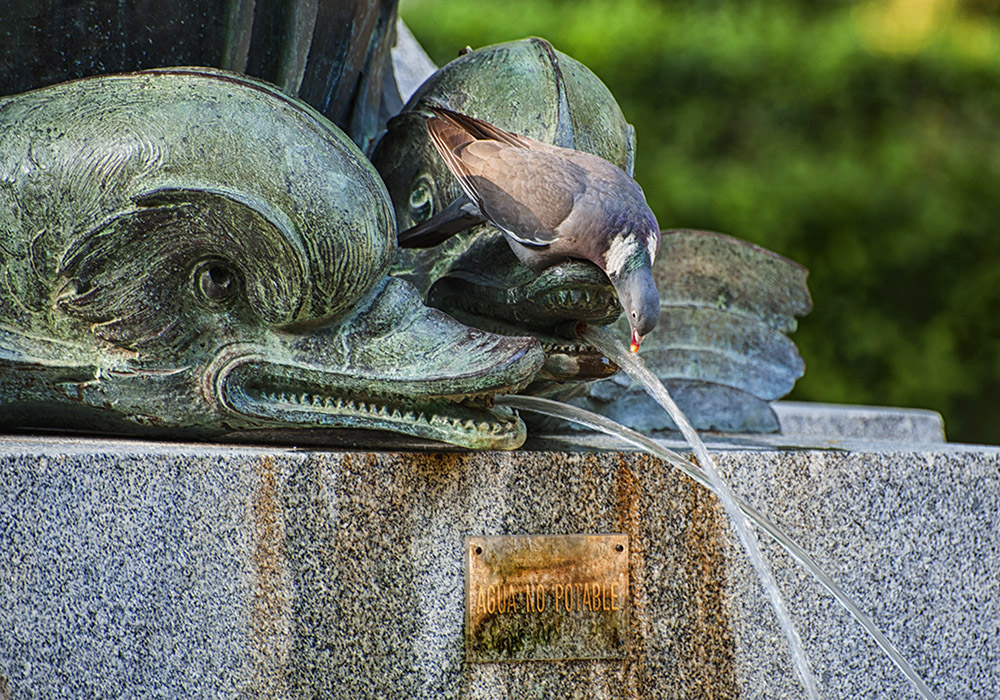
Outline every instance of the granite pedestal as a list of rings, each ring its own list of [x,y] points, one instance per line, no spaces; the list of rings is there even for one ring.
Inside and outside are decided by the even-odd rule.
[[[0,439],[0,687],[16,698],[158,697],[276,698],[800,698],[787,649],[770,608],[714,496],[656,459],[592,439],[603,452],[575,452],[582,436],[537,438],[530,449],[511,453],[377,452],[8,436]],[[938,442],[930,430],[840,438],[807,434],[710,441],[736,491],[791,533],[870,614],[941,698],[994,698],[1000,683],[1000,449]],[[464,661],[464,535],[622,533],[629,536],[630,642],[624,659],[483,663]],[[849,616],[782,552],[766,541],[765,549],[802,636],[825,698],[905,698],[917,695]]]

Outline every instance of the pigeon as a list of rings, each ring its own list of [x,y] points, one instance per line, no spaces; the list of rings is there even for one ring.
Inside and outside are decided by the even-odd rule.
[[[536,272],[568,258],[589,260],[607,274],[631,325],[631,350],[636,353],[642,340],[657,324],[660,303],[651,268],[659,247],[660,229],[639,185],[621,169],[594,154],[555,146],[504,130],[488,122],[434,105],[426,124],[431,140],[466,194],[436,216],[399,234],[400,247],[428,247],[477,222],[488,221],[501,230],[518,260]]]

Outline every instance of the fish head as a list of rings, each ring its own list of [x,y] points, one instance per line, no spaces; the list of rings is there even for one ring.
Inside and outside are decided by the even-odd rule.
[[[618,368],[602,354],[579,339],[582,324],[605,325],[612,323],[621,313],[621,308],[607,277],[598,267],[587,261],[569,259],[536,272],[523,265],[514,254],[503,235],[484,225],[445,272],[434,280],[427,294],[428,305],[445,311],[467,325],[511,336],[529,334],[540,342],[547,359],[536,379],[545,382],[604,378],[616,372]]]
[[[392,119],[371,160],[387,185],[401,231],[433,217],[463,194],[460,186],[435,149],[425,126],[434,105],[487,120],[498,127],[551,144],[593,153],[631,174],[634,161],[634,133],[607,87],[584,65],[555,49],[545,40],[534,38],[494,45],[465,53],[430,76],[412,96],[401,113]],[[503,248],[501,230],[482,223],[452,237],[435,248],[399,250],[392,274],[411,280],[431,303],[479,327],[534,335],[547,347],[553,373],[564,378],[598,378],[608,375],[610,363],[593,361],[597,351],[563,332],[577,323],[606,322],[621,313],[612,285],[596,266],[584,261],[564,261],[541,273],[531,273]],[[522,296],[528,278],[535,293],[556,303],[532,304]],[[579,373],[567,372],[567,356],[580,354]],[[478,306],[474,315],[454,303],[463,301]],[[498,278],[499,272],[510,275],[505,283]],[[598,300],[611,300],[597,311]]]
[[[423,304],[412,285],[386,276],[395,251],[395,220],[390,200],[376,172],[350,140],[318,113],[263,83],[221,71],[164,69],[67,83],[9,98],[0,109],[0,172],[17,186],[0,189],[0,263],[9,292],[0,302],[0,402],[5,425],[193,438],[240,437],[299,442],[311,435],[337,442],[346,432],[376,431],[470,447],[513,448],[524,439],[524,426],[513,412],[491,407],[494,395],[518,389],[529,382],[543,361],[536,341],[473,330]]]

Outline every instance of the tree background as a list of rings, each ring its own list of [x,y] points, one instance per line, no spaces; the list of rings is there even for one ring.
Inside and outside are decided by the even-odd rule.
[[[793,334],[808,367],[789,399],[930,408],[942,412],[950,441],[1000,443],[1000,165],[1000,0],[869,0],[863,1],[755,0],[500,0],[491,4],[453,0],[402,0],[400,14],[436,64],[448,63],[462,49],[539,35],[592,69],[609,87],[637,132],[636,175],[662,228],[702,228],[731,234],[787,256],[809,267],[814,309]]]

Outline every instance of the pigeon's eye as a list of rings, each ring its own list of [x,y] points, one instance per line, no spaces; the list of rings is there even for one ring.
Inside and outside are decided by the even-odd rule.
[[[239,285],[237,273],[228,262],[220,259],[211,259],[200,262],[194,269],[193,280],[196,296],[203,301],[213,305],[221,305],[233,299],[236,295]]]
[[[412,186],[409,201],[409,214],[413,224],[418,224],[430,218],[433,213],[433,184],[430,178],[426,174],[421,174],[415,179]]]

